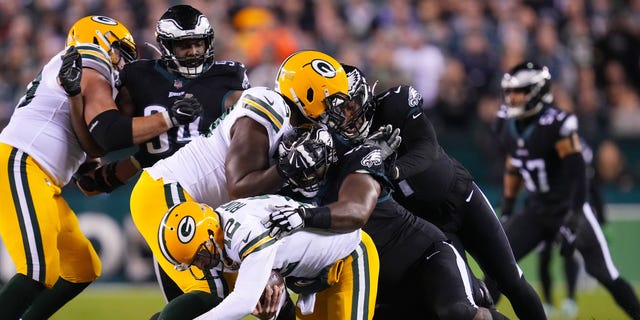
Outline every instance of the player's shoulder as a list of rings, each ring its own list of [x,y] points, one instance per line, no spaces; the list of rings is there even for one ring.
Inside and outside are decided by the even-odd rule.
[[[290,114],[290,109],[283,97],[278,93],[271,89],[266,87],[254,87],[244,90],[238,102],[242,107],[253,111],[257,111],[262,114],[264,113],[288,118]]]
[[[82,58],[83,66],[85,68],[90,68],[95,70],[106,76],[114,72],[113,66],[109,54],[103,49],[98,45],[91,43],[79,43],[76,47],[78,51]]]
[[[223,75],[232,76],[241,75],[245,74],[247,70],[244,64],[240,62],[228,60],[222,60],[218,61],[215,61],[209,70],[204,75],[213,75],[218,76]]]
[[[405,105],[410,108],[421,107],[423,103],[423,99],[420,93],[413,87],[409,85],[402,85],[390,88],[376,95],[374,99],[380,104],[388,104],[396,106],[399,105]]]
[[[559,135],[563,137],[567,136],[574,132],[578,130],[578,121],[577,116],[573,113],[569,111],[563,110],[559,108],[552,105],[545,105],[538,120],[539,125],[545,127],[549,127],[551,130],[558,131]]]

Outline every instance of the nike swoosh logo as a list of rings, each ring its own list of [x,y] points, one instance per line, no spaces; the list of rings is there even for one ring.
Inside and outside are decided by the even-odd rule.
[[[400,86],[393,92],[398,93],[400,92],[402,87]]]
[[[247,243],[250,237],[251,233],[252,232],[249,232],[246,237],[242,240],[243,243]]]
[[[413,115],[412,118],[415,119],[416,119],[423,113],[421,112],[418,113]]]
[[[474,192],[474,190],[472,190],[468,197],[467,197],[465,201],[468,203],[468,201],[469,203],[471,199]]]
[[[274,104],[274,100],[270,99],[267,97],[265,97],[265,99],[269,105],[273,105]]]

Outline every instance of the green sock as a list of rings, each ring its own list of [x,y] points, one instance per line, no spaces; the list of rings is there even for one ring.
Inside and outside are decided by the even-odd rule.
[[[4,285],[0,291],[0,319],[12,320],[13,319],[19,319],[22,314],[44,289],[43,284],[30,278],[29,278],[22,274],[16,274]]]
[[[217,305],[223,300],[216,295],[200,291],[193,291],[181,295],[174,299],[164,307],[159,317],[160,320],[192,319],[208,311]]]
[[[85,283],[73,283],[63,279],[60,277],[51,289],[43,291],[25,312],[22,317],[23,320],[34,320],[47,319],[86,288],[91,282]]]

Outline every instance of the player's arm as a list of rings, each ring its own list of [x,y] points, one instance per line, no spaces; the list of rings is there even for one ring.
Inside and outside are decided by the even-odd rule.
[[[395,163],[396,170],[392,172],[391,180],[401,180],[414,175],[427,169],[431,166],[438,155],[438,142],[436,133],[431,123],[423,113],[414,108],[414,112],[408,116],[404,126],[401,130],[402,142],[407,153],[397,159]]]
[[[261,296],[270,276],[275,258],[276,246],[272,246],[253,252],[245,257],[242,262],[238,271],[238,276],[233,291],[218,305],[209,311],[196,318],[196,320],[213,319],[240,319],[252,313]]]
[[[325,206],[329,209],[330,217],[330,229],[337,231],[346,232],[361,228],[366,224],[376,205],[381,192],[381,188],[379,182],[370,175],[366,173],[355,172],[348,175],[342,183],[340,187],[337,201]],[[308,224],[305,226],[314,227]]]
[[[566,178],[571,184],[571,205],[574,212],[581,212],[583,206],[586,201],[587,188],[586,175],[586,167],[584,159],[581,153],[581,145],[579,141],[578,134],[574,131],[566,137],[562,138],[555,143],[555,148],[559,156],[563,163],[563,171],[565,172]]]
[[[269,138],[266,128],[256,121],[248,117],[240,117],[233,125],[230,132],[230,143],[225,162],[225,171],[227,182],[227,186],[230,198],[233,199],[269,193],[273,193],[279,190],[283,182],[275,167],[270,165],[269,148],[270,147]]]
[[[516,199],[523,185],[523,179],[519,172],[519,169],[513,165],[511,161],[511,157],[507,155],[505,163],[504,173],[503,178],[503,195],[501,201],[501,212],[503,221],[509,217],[513,212],[514,207]]]

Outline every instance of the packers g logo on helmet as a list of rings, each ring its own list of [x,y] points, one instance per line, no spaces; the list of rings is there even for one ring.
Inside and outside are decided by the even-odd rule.
[[[275,90],[292,103],[296,105],[307,118],[313,121],[326,124],[327,120],[326,111],[335,107],[348,100],[348,82],[346,74],[340,63],[330,56],[319,51],[307,50],[297,52],[289,56],[280,67],[276,79]]]
[[[164,258],[165,258],[174,265],[176,269],[181,271],[189,269],[198,253],[205,250],[216,259],[216,264],[220,261],[223,242],[223,234],[218,215],[212,208],[206,205],[195,202],[184,202],[171,207],[163,217],[158,230],[158,244]]]

